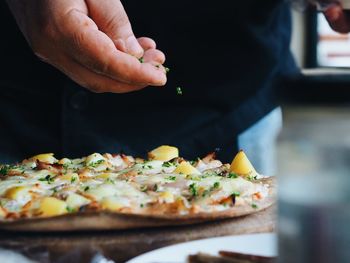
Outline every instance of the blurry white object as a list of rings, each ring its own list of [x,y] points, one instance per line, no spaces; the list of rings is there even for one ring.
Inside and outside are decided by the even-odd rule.
[[[201,252],[213,255],[218,255],[219,250],[233,251],[242,253],[266,256],[276,256],[276,235],[271,233],[267,233],[265,234],[256,234],[235,236],[219,237],[193,241],[170,246],[149,252],[137,257],[127,262],[128,263],[153,263],[157,262],[168,263],[183,263],[187,262],[187,256]]]
[[[10,250],[1,249],[0,247],[0,262],[3,263],[37,263],[37,261],[33,261],[27,258],[20,254]]]

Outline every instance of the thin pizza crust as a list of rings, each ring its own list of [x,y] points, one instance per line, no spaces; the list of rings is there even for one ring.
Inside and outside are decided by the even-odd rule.
[[[94,231],[101,230],[119,230],[156,227],[195,224],[212,221],[239,217],[249,215],[263,210],[273,205],[276,201],[276,194],[277,190],[275,177],[268,177],[257,181],[269,186],[269,193],[267,197],[261,200],[256,201],[254,207],[250,204],[235,206],[227,210],[215,212],[204,212],[184,215],[172,214],[158,214],[155,212],[151,214],[131,214],[105,211],[97,212],[84,212],[67,214],[60,216],[44,218],[38,218],[18,219],[14,221],[0,221],[0,229],[10,231],[43,232],[85,231],[84,230]]]

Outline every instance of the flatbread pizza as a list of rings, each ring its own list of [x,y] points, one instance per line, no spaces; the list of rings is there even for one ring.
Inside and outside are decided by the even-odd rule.
[[[276,190],[274,178],[261,176],[255,170],[242,150],[238,153],[231,164],[224,164],[215,158],[215,153],[210,154],[203,158],[189,161],[179,157],[179,150],[175,147],[165,145],[157,148],[150,152],[147,159],[136,158],[122,154],[103,154],[95,153],[83,158],[72,159],[64,158],[59,160],[52,154],[42,154],[26,159],[15,165],[0,165],[0,229],[31,231],[57,231],[119,229],[187,224],[241,216],[251,214],[271,206],[275,201]]]

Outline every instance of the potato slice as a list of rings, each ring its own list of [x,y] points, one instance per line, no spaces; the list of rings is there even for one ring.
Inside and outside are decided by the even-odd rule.
[[[33,160],[37,160],[41,162],[49,164],[53,164],[58,162],[59,161],[55,158],[53,153],[43,153],[45,154],[40,154],[32,157],[29,159]]]
[[[169,161],[175,158],[179,157],[179,152],[178,148],[166,145],[164,145],[155,149],[148,153],[148,155],[149,159],[153,160],[157,160],[165,162]]]
[[[76,209],[80,208],[82,206],[89,204],[91,201],[88,199],[78,194],[73,193],[69,195],[66,201],[66,205],[67,204],[69,208]]]
[[[24,186],[15,186],[17,187],[13,187],[7,190],[4,196],[9,199],[14,200],[15,200],[21,203],[25,203],[31,199],[31,196],[29,192],[31,188],[32,187]]]
[[[192,175],[199,175],[201,174],[196,168],[192,166],[189,162],[184,161],[180,163],[174,171],[173,173],[177,174]]]
[[[115,211],[117,211],[125,207],[128,207],[129,205],[129,201],[123,198],[113,197],[115,196],[111,196],[109,197],[105,197],[101,202],[102,208],[106,210]]]
[[[40,205],[39,212],[41,212],[41,216],[45,217],[56,216],[64,214],[68,212],[67,210],[67,206],[66,202],[63,201],[53,197],[44,197],[41,201]]]
[[[235,157],[232,162],[230,167],[230,171],[238,175],[245,176],[253,176],[257,174],[256,170],[255,169],[244,152],[243,150],[240,150]]]
[[[5,218],[7,213],[6,213],[5,209],[0,206],[0,218]]]
[[[173,203],[175,200],[174,196],[171,192],[167,191],[163,192],[162,191],[159,195],[159,198],[161,202],[168,203]]]

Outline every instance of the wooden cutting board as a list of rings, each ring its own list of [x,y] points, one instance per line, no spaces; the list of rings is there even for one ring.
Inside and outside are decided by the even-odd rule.
[[[116,231],[95,232],[61,233],[56,234],[52,233],[24,233],[0,232],[0,247],[12,249],[19,251],[41,262],[88,262],[92,254],[99,252],[105,256],[117,262],[123,262],[142,253],[172,244],[193,240],[217,236],[248,234],[253,233],[271,232],[275,230],[276,207],[270,207],[270,208],[252,215],[231,219],[193,225],[170,227]]]

